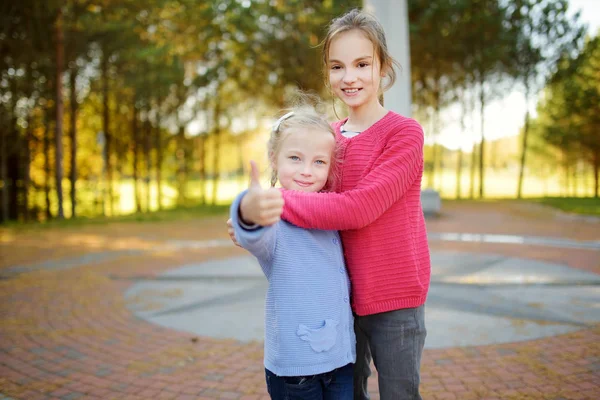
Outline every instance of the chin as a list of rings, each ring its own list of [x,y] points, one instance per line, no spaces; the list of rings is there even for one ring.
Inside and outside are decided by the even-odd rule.
[[[364,100],[360,99],[351,99],[351,100],[345,103],[348,107],[353,108],[357,108],[362,106],[366,103]]]

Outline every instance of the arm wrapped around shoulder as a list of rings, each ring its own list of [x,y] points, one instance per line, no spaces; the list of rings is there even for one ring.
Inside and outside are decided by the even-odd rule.
[[[373,167],[354,189],[340,193],[304,193],[284,191],[285,206],[282,218],[300,227],[331,230],[340,230],[359,229],[368,225],[375,221],[395,203],[404,196],[422,175],[424,134],[421,127],[415,120],[408,123],[398,129],[394,129],[386,136],[382,152],[373,165]]]

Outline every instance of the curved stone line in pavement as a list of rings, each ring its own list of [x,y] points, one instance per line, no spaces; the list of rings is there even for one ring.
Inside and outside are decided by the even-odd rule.
[[[432,282],[426,309],[428,332],[426,347],[433,348],[512,342],[556,335],[580,329],[600,321],[600,276],[589,272],[577,270],[558,264],[491,254],[448,252],[432,252],[432,276],[438,278]],[[132,285],[125,294],[129,309],[141,318],[163,326],[204,336],[238,339],[244,341],[263,339],[264,296],[268,285],[255,259],[249,255],[223,260],[214,260],[203,263],[188,265],[168,271],[156,280],[145,280]]]
[[[126,256],[139,255],[144,253],[144,250],[130,249],[128,250],[117,250],[97,252],[91,252],[81,256],[61,258],[54,260],[48,260],[36,263],[12,266],[5,268],[0,271],[0,278],[5,278],[22,273],[30,272],[38,270],[62,270],[87,265],[92,265],[120,258]]]
[[[153,251],[174,251],[182,249],[202,249],[234,246],[230,239],[212,239],[203,241],[189,240],[168,240],[163,245],[153,246],[151,250],[122,250],[94,252],[82,256],[65,258],[22,265],[10,266],[0,271],[0,278],[8,278],[17,274],[43,269],[64,269],[73,268],[119,258],[125,255],[135,255]],[[572,248],[594,250],[600,250],[600,241],[580,241],[568,239],[544,237],[513,235],[459,233],[429,233],[427,238],[431,241],[448,241],[526,245],[534,245],[564,248]]]
[[[489,243],[506,244],[531,245],[546,246],[552,247],[600,250],[600,241],[582,241],[559,238],[514,235],[488,234],[461,233],[428,233],[428,240],[464,242]]]
[[[488,243],[549,246],[563,248],[575,248],[596,250],[600,250],[600,241],[584,241],[560,238],[522,235],[494,234],[461,233],[448,232],[446,233],[428,233],[428,240]],[[205,241],[183,240],[173,240],[167,241],[165,245],[167,249],[201,248],[222,247],[233,246],[232,242],[228,239],[216,239]]]
[[[567,286],[600,286],[600,277],[596,280],[564,281],[540,282],[542,281],[522,282],[455,282],[451,280],[433,279],[429,282],[432,284],[444,285],[452,287],[478,287],[482,288],[489,287],[518,287],[530,285],[533,286],[550,286],[554,287]],[[199,281],[208,282],[249,280],[253,279],[261,282],[265,277],[240,277],[222,276],[200,277],[190,275],[178,277],[154,276],[139,275],[127,276],[109,275],[108,277],[113,280],[132,281],[137,282],[146,281],[180,282]]]

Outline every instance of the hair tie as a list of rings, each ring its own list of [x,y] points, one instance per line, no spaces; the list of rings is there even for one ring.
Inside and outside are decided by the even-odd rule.
[[[278,119],[276,123],[274,124],[273,128],[273,132],[277,133],[279,130],[280,126],[282,123],[284,121],[288,119],[294,115],[294,114],[293,110],[292,112],[289,112]]]

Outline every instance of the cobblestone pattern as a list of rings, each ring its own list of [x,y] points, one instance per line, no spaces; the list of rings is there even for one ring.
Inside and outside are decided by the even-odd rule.
[[[44,233],[44,239],[59,245],[66,236],[75,240],[72,246],[82,252],[124,246],[131,238],[133,246],[145,247],[145,253],[66,270],[42,270],[25,273],[0,281],[0,400],[11,399],[37,400],[46,399],[235,399],[250,400],[267,399],[262,362],[262,344],[199,337],[149,324],[134,317],[127,309],[123,294],[131,282],[128,277],[151,276],[188,263],[242,254],[240,249],[224,249],[151,252],[147,250],[150,243],[160,243],[156,236],[146,240],[132,239],[146,235],[152,225],[136,226],[119,235],[99,230],[89,234],[102,239],[102,246],[84,246],[70,235]],[[422,369],[422,390],[424,399],[600,399],[600,324],[570,334],[519,343],[425,351]],[[598,252],[528,248],[505,245],[482,245],[466,243],[432,243],[432,248],[461,251],[480,251],[554,261],[595,272],[600,270]],[[195,221],[177,229],[177,223],[160,228],[160,235],[185,239],[211,238],[223,222],[219,219],[205,223]],[[24,238],[25,246],[20,248],[18,239],[3,241],[0,251],[24,251],[28,253],[12,256],[13,260],[39,260],[48,257],[50,246],[36,248],[36,240]],[[370,381],[370,390],[375,400],[379,399],[375,374]],[[470,226],[467,222],[445,227],[460,231],[458,227]],[[463,221],[470,215],[461,209]],[[2,258],[2,266],[14,265]],[[436,221],[429,224],[429,229],[436,229]],[[535,221],[531,216],[528,226]],[[582,239],[594,240],[589,235]]]

